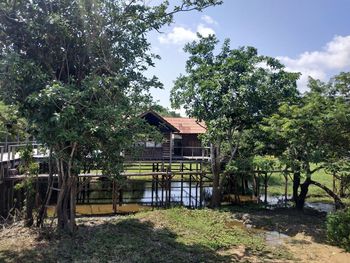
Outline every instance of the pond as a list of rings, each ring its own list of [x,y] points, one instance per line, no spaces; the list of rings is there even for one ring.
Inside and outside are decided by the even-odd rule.
[[[323,212],[327,213],[335,211],[335,205],[330,203],[320,202],[305,202],[305,207],[307,208],[311,208],[319,212]],[[273,206],[283,206],[285,203],[285,196],[283,195],[277,196],[267,195],[267,201],[268,205]],[[264,195],[260,197],[261,202],[264,202],[264,198],[265,196]],[[292,196],[287,196],[287,200],[291,200]]]
[[[123,187],[122,196],[122,204],[133,203],[149,205],[152,204],[156,206],[164,204],[168,195],[170,195],[170,203],[193,207],[205,206],[210,199],[212,191],[210,184],[204,184],[201,188],[198,183],[191,182],[191,186],[188,182],[173,181],[170,185],[170,189],[167,190],[159,184],[158,187],[152,186],[152,181],[136,180],[131,180]],[[90,183],[88,190],[82,192],[78,197],[78,203],[84,204],[95,203],[111,203],[112,197],[112,187],[110,181],[96,181]]]

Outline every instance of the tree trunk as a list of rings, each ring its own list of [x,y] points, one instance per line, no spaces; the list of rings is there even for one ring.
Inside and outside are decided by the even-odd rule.
[[[25,226],[29,227],[33,225],[34,220],[33,217],[33,212],[35,201],[35,193],[33,189],[31,188],[34,186],[29,186],[28,190],[27,188],[26,191],[26,211],[25,222]]]
[[[266,172],[264,174],[264,204],[267,205],[268,201],[267,202],[267,198],[268,182],[268,176]]]
[[[300,185],[300,193],[297,197],[296,201],[295,202],[297,210],[303,210],[305,202],[306,197],[308,192],[309,186],[311,184],[311,180],[310,177],[307,177],[303,184]]]
[[[300,171],[298,171],[293,173],[293,194],[292,198],[294,202],[297,202],[298,196],[298,190],[300,185],[301,177]]]
[[[77,176],[73,175],[69,178],[71,179],[71,184],[70,199],[69,197],[70,201],[69,210],[70,208],[69,222],[68,229],[69,227],[69,232],[72,233],[74,232],[76,228],[76,224],[75,220],[76,216],[75,217],[76,209],[76,205],[77,187]]]
[[[287,206],[288,196],[288,175],[286,174],[284,174],[285,180],[284,198],[285,196],[284,200],[285,198],[284,202],[285,200],[285,206]]]
[[[211,166],[213,177],[213,186],[211,203],[211,207],[216,207],[220,206],[221,200],[220,178],[220,169],[219,150],[219,146],[215,145],[216,146],[212,145],[211,148]]]
[[[54,181],[53,178],[52,161],[52,157],[51,159],[52,154],[52,150],[50,149],[48,165],[49,170],[48,187],[43,201],[38,213],[37,223],[37,227],[39,227],[43,226],[44,221],[46,214],[47,207],[50,201],[52,193],[53,181]]]
[[[330,189],[324,185],[315,181],[311,180],[310,183],[311,184],[315,185],[321,188],[322,189],[329,195],[334,199],[336,208],[339,209],[341,209],[345,207],[344,203],[341,200],[339,196]]]
[[[71,147],[71,152],[69,157],[68,162],[62,159],[59,160],[59,175],[61,183],[60,192],[58,198],[56,209],[58,222],[58,229],[73,233],[76,227],[75,216],[76,201],[77,185],[77,175],[73,171],[73,158],[77,145],[75,142]]]
[[[339,193],[340,197],[345,197],[345,178],[342,174],[340,177],[340,189]]]

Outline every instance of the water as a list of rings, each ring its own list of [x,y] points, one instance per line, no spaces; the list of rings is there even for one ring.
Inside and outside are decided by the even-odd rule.
[[[267,201],[268,205],[274,205],[274,206],[278,205],[285,204],[285,196],[283,195],[277,196],[267,195]],[[260,197],[260,201],[263,202],[264,202],[265,198],[265,195],[263,195]],[[290,200],[291,198],[291,196],[287,196],[287,200]]]
[[[328,213],[332,212],[336,210],[334,204],[318,202],[312,203],[306,202],[305,205],[305,207],[311,208],[315,210],[320,212],[324,212]]]
[[[323,212],[327,213],[335,211],[335,206],[334,204],[319,202],[305,202],[305,207],[307,208],[311,208],[319,212]],[[285,196],[274,196],[268,195],[267,197],[267,201],[268,205],[275,206],[280,206],[285,204]],[[264,202],[264,195],[260,197],[261,202]],[[287,200],[291,200],[292,196],[287,196]]]
[[[277,231],[264,231],[263,235],[265,240],[268,245],[276,246],[283,245],[286,241],[286,240],[290,238],[289,236],[281,233]]]
[[[189,184],[184,182],[181,191],[181,182],[172,182],[171,184],[170,199],[172,203],[177,203],[181,204],[185,206],[191,206],[193,207],[200,204],[200,195],[202,194],[202,205],[205,205],[211,196],[212,192],[212,188],[207,186],[202,188],[202,193],[199,187],[191,186],[190,188]],[[145,190],[144,190],[142,198],[139,199],[140,202],[145,203],[150,203],[152,200],[152,183],[148,182],[147,181]],[[155,200],[157,193],[159,201],[162,195],[162,190],[158,188],[158,191],[153,191],[153,200]],[[180,198],[182,193],[182,199]],[[165,192],[164,195],[165,197]]]
[[[160,205],[163,199],[163,204],[166,200],[166,195],[170,193],[170,202],[174,204],[182,204],[180,205],[195,207],[201,205],[205,205],[209,202],[212,192],[212,188],[207,185],[203,185],[202,190],[194,183],[192,183],[190,188],[189,182],[171,182],[170,191],[163,190],[159,185],[157,191],[154,186],[152,190],[152,182],[138,180],[134,180],[127,183],[123,188],[123,203],[130,203],[151,204],[153,195],[153,204]],[[89,192],[85,194],[85,201],[81,203],[111,203],[112,197],[112,192],[111,183],[108,181],[97,181],[90,184],[90,188]]]
[[[227,226],[232,227],[238,227],[243,229],[247,229],[247,231],[262,237],[266,242],[268,245],[275,246],[279,246],[284,244],[290,238],[288,235],[281,233],[277,231],[270,231],[258,228],[254,228],[253,226],[249,224],[245,224],[241,221],[237,220],[234,220],[227,223],[226,224]]]

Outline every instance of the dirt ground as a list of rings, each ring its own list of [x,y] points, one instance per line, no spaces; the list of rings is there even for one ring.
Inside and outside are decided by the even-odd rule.
[[[238,246],[217,251],[218,254],[230,257],[232,262],[269,262],[273,263],[286,262],[325,263],[345,263],[350,262],[350,254],[339,248],[328,244],[326,239],[325,224],[325,214],[309,211],[302,213],[296,211],[292,209],[278,209],[273,211],[265,210],[231,211],[233,222],[237,221],[237,224],[232,223],[230,227],[241,227],[254,234],[261,234],[272,233],[275,235],[267,236],[273,239],[266,239],[267,243],[272,246],[280,246],[281,250],[286,249],[292,255],[292,259],[286,260],[276,259],[267,255],[262,259],[255,255],[250,253],[249,247]],[[27,261],[20,261],[21,257],[17,257],[24,251],[29,251],[34,248],[42,247],[44,250],[50,243],[55,242],[55,235],[52,233],[43,234],[42,230],[25,228],[21,222],[0,230],[0,257],[2,251],[11,251],[12,254],[3,255],[3,258],[19,258],[16,262],[29,262]],[[106,217],[90,218],[80,218],[81,224],[100,224],[108,222],[112,217]],[[38,258],[36,254],[36,261],[45,262],[45,256]]]
[[[233,212],[232,217],[242,223],[252,231],[263,232],[267,231],[268,233],[271,231],[280,233],[282,237],[270,245],[282,245],[292,253],[296,262],[315,263],[345,263],[350,262],[350,254],[340,248],[331,245],[327,242],[325,225],[326,213],[319,212],[309,209],[302,212],[292,209],[285,209],[284,208],[271,210],[250,210],[246,212]],[[241,254],[242,248],[236,252]],[[251,262],[259,262],[252,259]],[[280,262],[271,260],[271,262]]]

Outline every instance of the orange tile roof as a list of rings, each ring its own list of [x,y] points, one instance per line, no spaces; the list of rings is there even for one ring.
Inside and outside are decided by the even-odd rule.
[[[202,134],[206,132],[205,124],[203,122],[199,122],[197,123],[196,119],[191,118],[187,118],[177,117],[179,118],[171,117],[163,117],[164,119],[179,130],[181,134]]]

